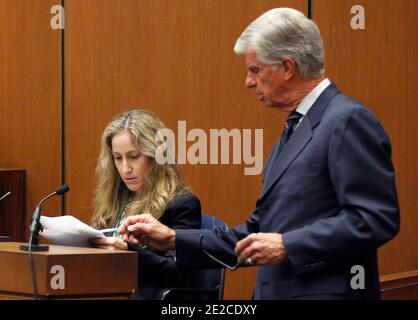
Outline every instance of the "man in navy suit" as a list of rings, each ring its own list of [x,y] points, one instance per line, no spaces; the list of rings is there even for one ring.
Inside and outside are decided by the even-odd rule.
[[[269,107],[290,113],[283,133],[273,148],[265,167],[262,191],[251,217],[241,225],[230,229],[218,227],[212,230],[171,230],[146,214],[128,218],[120,229],[125,241],[144,244],[162,250],[175,249],[178,266],[192,269],[225,266],[232,269],[245,265],[258,267],[254,299],[378,299],[380,295],[377,258],[377,249],[396,235],[399,230],[399,211],[389,138],[375,116],[360,103],[342,94],[324,75],[324,55],[322,38],[315,23],[296,10],[285,8],[269,10],[250,24],[237,41],[234,49],[236,53],[245,55],[247,68],[246,88],[255,89],[256,96]]]

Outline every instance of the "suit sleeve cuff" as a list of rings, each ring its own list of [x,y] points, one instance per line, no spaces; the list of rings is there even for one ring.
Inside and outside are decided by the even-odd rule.
[[[206,256],[202,256],[202,252],[200,244],[200,237],[204,230],[196,229],[176,229],[176,239],[175,245],[174,258],[180,268],[186,269],[193,268],[197,261],[201,260],[205,260]]]
[[[325,268],[325,261],[319,259],[310,255],[308,249],[302,247],[302,242],[301,240],[304,235],[306,236],[306,231],[303,229],[298,229],[283,234],[282,236],[287,255],[290,262],[293,267],[294,271],[297,276],[321,270]]]

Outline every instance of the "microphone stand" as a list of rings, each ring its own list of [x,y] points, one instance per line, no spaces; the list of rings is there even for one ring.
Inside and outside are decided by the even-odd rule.
[[[20,245],[20,250],[24,251],[28,251],[30,271],[31,273],[32,285],[33,287],[35,300],[39,300],[35,270],[32,255],[32,251],[49,251],[49,245],[39,245],[38,235],[39,231],[44,230],[40,222],[41,204],[50,197],[54,196],[58,192],[54,192],[48,196],[41,200],[41,201],[36,208],[33,214],[32,221],[30,229],[30,239],[28,245]]]
[[[43,231],[43,227],[39,220],[40,220],[41,212],[41,206],[43,202],[57,194],[57,192],[55,191],[43,199],[41,201],[36,208],[33,214],[32,221],[30,229],[30,237],[29,244],[27,245],[20,245],[20,250],[25,251],[48,251],[50,246],[46,245],[39,245],[39,242],[38,237],[39,231]]]
[[[56,195],[61,195],[70,190],[66,184],[60,186],[57,190],[46,197],[40,201],[33,214],[32,221],[30,229],[30,237],[28,245],[20,245],[20,250],[24,251],[28,251],[29,262],[30,272],[31,272],[32,286],[33,287],[35,300],[38,300],[39,298],[37,287],[36,274],[32,255],[32,251],[49,251],[49,245],[39,245],[38,235],[39,231],[43,231],[43,227],[40,222],[41,211],[41,207],[43,203],[50,198]]]

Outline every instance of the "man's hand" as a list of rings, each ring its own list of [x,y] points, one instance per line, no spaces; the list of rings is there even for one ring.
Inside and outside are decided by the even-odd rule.
[[[125,242],[129,242],[135,245],[140,245],[142,244],[158,250],[165,251],[174,249],[175,245],[175,238],[176,236],[175,231],[167,227],[149,214],[143,214],[129,217],[122,223],[119,229],[119,233],[122,235]]]
[[[114,250],[114,249],[123,250],[128,250],[128,248],[127,243],[120,239],[115,237],[108,237],[104,238],[95,238],[89,239],[90,244],[97,248],[109,249]]]
[[[239,262],[249,265],[261,265],[268,266],[280,263],[287,257],[287,255],[282,238],[282,235],[277,233],[253,233],[240,241],[236,244],[235,251],[237,253]]]

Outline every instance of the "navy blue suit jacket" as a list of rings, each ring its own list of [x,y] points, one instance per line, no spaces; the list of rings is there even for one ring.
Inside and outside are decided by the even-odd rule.
[[[254,232],[273,232],[282,234],[288,257],[283,263],[267,267],[257,267],[257,276],[254,299],[318,299],[322,298],[339,299],[378,299],[380,295],[377,260],[377,248],[394,237],[399,230],[399,211],[393,166],[391,160],[391,148],[389,138],[375,116],[362,105],[339,92],[336,86],[332,84],[325,89],[300,123],[288,142],[278,153],[273,153],[267,162],[262,191],[250,219],[225,233],[214,230],[176,230],[176,256],[178,265],[183,268],[210,268],[219,266],[202,251],[202,247],[212,255],[232,265],[237,261],[233,250],[236,242]],[[357,273],[351,273],[351,268],[357,264],[364,268],[365,288],[354,290],[351,285],[351,280]]]

